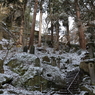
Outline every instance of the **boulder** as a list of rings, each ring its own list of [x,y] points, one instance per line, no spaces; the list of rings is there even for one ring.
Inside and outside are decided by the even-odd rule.
[[[2,74],[0,72],[0,87],[1,89],[2,85],[6,83],[6,84],[11,82],[12,81],[12,77],[8,75]]]
[[[66,85],[65,78],[65,74],[62,73],[58,67],[54,67],[48,64],[42,64],[42,67],[40,67],[40,59],[36,56],[31,54],[23,53],[16,53],[18,54],[14,55],[6,65],[9,66],[10,69],[14,72],[20,75],[18,76],[20,77],[15,77],[12,82],[12,85],[16,87],[21,87],[28,90],[32,91],[35,90],[39,90],[39,91],[51,89],[52,86],[55,90],[55,88],[59,88],[59,87],[61,88]],[[50,63],[50,60],[47,56],[43,58],[43,61],[46,61]]]
[[[61,72],[59,68],[58,67],[54,67],[50,65],[45,64],[44,63],[43,68],[42,76],[46,79],[53,82],[57,85],[61,86],[65,86],[66,84],[65,79],[65,75],[61,74]]]
[[[12,59],[14,60],[10,60],[7,65],[8,65],[11,70],[16,73],[20,75],[22,75],[26,72],[24,71],[27,71],[28,67],[24,66],[23,62],[16,59]]]
[[[48,56],[44,56],[42,59],[42,61],[50,62],[50,60]]]
[[[22,87],[26,89],[27,90],[32,91],[39,90],[37,91],[47,90],[52,86],[54,85],[50,84],[50,81],[46,80],[48,79],[43,78],[42,74],[41,76],[42,70],[42,68],[36,67],[31,67],[33,66],[29,67],[29,68],[25,73],[25,74],[20,77],[19,77],[15,80],[12,82],[12,86],[13,85],[16,87]]]
[[[26,53],[23,53],[19,54],[18,52],[18,55],[15,55],[14,58],[11,59],[7,64],[10,68],[11,70],[20,75],[22,75],[28,70],[29,66],[29,65],[40,66],[40,59],[34,55],[31,56],[31,53],[30,55]]]
[[[50,58],[48,56],[44,56],[42,59],[42,63],[52,65],[51,61],[50,63]]]
[[[25,73],[25,74],[20,77],[19,77],[11,83],[13,84],[13,85],[17,87],[22,87],[28,90],[32,90],[30,91],[35,90],[40,90],[41,80],[40,82],[41,76],[40,75],[41,69],[38,67],[39,68],[30,66],[26,72]],[[38,86],[38,87],[37,88],[37,86]]]

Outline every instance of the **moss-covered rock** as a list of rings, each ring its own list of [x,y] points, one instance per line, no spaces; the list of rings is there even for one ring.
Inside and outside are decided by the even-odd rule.
[[[48,56],[45,56],[42,61],[49,63],[50,63],[48,66],[48,64],[43,64],[41,68],[40,65],[40,59],[36,56],[31,54],[23,53],[18,54],[20,53],[16,54],[18,55],[14,55],[14,57],[5,65],[9,66],[12,71],[20,75],[18,76],[20,77],[16,77],[12,82],[12,85],[16,87],[22,87],[26,89],[31,91],[35,90],[39,90],[40,91],[49,89],[51,87],[55,88],[56,87],[57,89],[57,86],[60,87],[58,86],[63,87],[65,84],[65,80],[63,74],[61,76],[61,72],[59,68],[58,67],[54,67],[50,65],[51,64],[51,63],[50,58],[49,60]]]
[[[34,63],[34,66],[39,67],[40,67],[40,59],[38,57],[29,55],[28,56],[25,52],[25,56],[24,54],[22,55],[16,55],[16,58],[10,60],[7,64],[10,68],[11,70],[20,75],[23,75],[28,69],[31,63],[32,66]]]
[[[7,65],[9,66],[11,70],[20,75],[22,75],[26,72],[28,68],[23,64],[23,61],[20,61],[16,59],[12,59],[14,60],[10,60]]]
[[[13,80],[12,85],[14,85],[16,87],[22,87],[28,90],[33,91],[37,90],[40,91],[50,89],[48,88],[53,87],[52,83],[55,84],[52,82],[50,85],[50,81],[42,77],[41,72],[42,74],[42,72],[41,68],[37,67],[39,68],[35,67],[29,67],[29,68],[25,73],[25,74],[18,78],[14,81]]]
[[[45,90],[47,89],[47,85],[48,81],[41,76],[37,75],[34,76],[34,77],[27,80],[23,85],[28,89],[32,91],[33,89],[33,91],[38,90],[38,91]]]
[[[48,56],[44,56],[42,59],[42,61],[50,62],[50,60]]]
[[[42,63],[50,65],[52,65],[51,61],[50,63],[50,58],[48,56],[44,56],[42,59]]]

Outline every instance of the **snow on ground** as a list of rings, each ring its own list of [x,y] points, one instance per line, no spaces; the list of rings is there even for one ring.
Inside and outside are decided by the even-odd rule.
[[[1,94],[0,95],[43,95],[41,92],[38,91],[27,91],[27,90],[21,88],[17,88],[11,85],[13,85],[6,84],[2,86],[7,89],[0,89],[1,90],[5,93]],[[12,93],[12,94],[11,94]],[[13,94],[14,93],[14,94]]]
[[[53,49],[51,48],[46,48],[46,51],[48,52],[43,52],[45,53],[36,50],[35,57],[36,57],[43,58],[41,57],[46,56],[50,57],[53,56],[59,58],[57,57],[64,58],[60,61],[61,63],[59,64],[63,65],[64,63],[67,68],[67,72],[70,71],[75,70],[73,69],[79,68],[77,67],[75,68],[74,65],[78,65],[77,66],[79,65],[81,61],[81,57],[83,57],[85,52],[84,50],[79,56],[77,53],[66,53],[68,52],[64,53],[64,52],[61,54],[59,54],[59,51],[57,51],[54,53],[53,54]],[[1,94],[0,95],[10,95],[9,92],[10,91],[12,92],[13,91],[19,94],[20,95],[42,95],[42,93],[38,91],[32,91],[34,92],[30,91],[26,91],[25,89],[13,87],[14,86],[7,84],[2,85],[5,86],[3,87],[7,89],[0,89],[4,91],[4,92],[5,93]],[[23,53],[21,50],[21,48],[19,49],[18,47],[18,49],[15,47],[13,47],[9,52],[7,56],[5,62],[4,60],[4,64],[7,64],[8,61],[13,58],[16,57],[22,60],[22,59],[26,61],[27,59],[24,59],[23,55],[24,56],[26,55],[28,59],[29,60],[27,61],[32,60],[30,59],[34,57],[34,56],[31,57],[31,54],[27,53]],[[0,41],[0,45],[1,43],[3,46],[3,50],[0,50],[0,59],[4,59],[7,53],[7,49],[4,45],[6,44],[10,44],[9,43],[6,39],[2,39],[2,41]],[[4,65],[4,74],[9,75],[15,78],[18,77],[20,76],[18,74],[11,71],[8,67]],[[69,58],[69,63],[71,64],[65,64],[65,60],[66,62]],[[15,94],[10,94],[13,95],[17,95]],[[11,42],[10,45],[12,45]],[[58,68],[57,66],[56,68]],[[63,75],[64,77],[64,74]]]

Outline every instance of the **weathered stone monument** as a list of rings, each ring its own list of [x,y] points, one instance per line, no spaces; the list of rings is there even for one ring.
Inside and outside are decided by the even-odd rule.
[[[93,59],[87,59],[89,60],[84,60],[84,61],[80,63],[80,68],[85,72],[89,74],[91,79],[91,84],[94,85],[95,85],[95,60]]]
[[[87,49],[89,53],[89,57],[92,58],[94,57],[94,43],[93,42],[89,42],[87,45]]]
[[[89,62],[88,66],[89,70],[89,72],[91,80],[91,84],[94,85],[95,85],[95,64],[93,62]]]

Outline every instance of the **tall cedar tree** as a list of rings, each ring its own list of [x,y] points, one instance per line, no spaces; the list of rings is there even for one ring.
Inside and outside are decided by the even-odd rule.
[[[84,33],[81,19],[80,11],[78,3],[78,0],[75,0],[75,2],[76,14],[78,26],[79,39],[79,41],[81,49],[85,50],[86,48],[85,36]]]
[[[38,4],[38,0],[35,0],[34,11],[32,24],[30,36],[29,44],[28,48],[30,49],[31,45],[32,47],[34,43],[33,44],[34,38],[34,34],[35,28],[36,16]]]
[[[38,45],[40,48],[41,44],[41,38],[42,26],[42,0],[41,0],[40,5],[40,17],[39,21],[40,19],[39,26],[40,26],[39,29],[39,40]]]
[[[27,0],[25,0],[24,2],[23,0],[22,11],[22,16],[20,29],[19,42],[21,44],[23,44],[23,39],[24,27],[24,16],[27,3]]]

